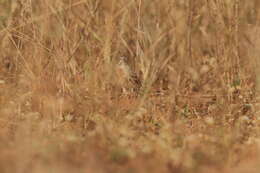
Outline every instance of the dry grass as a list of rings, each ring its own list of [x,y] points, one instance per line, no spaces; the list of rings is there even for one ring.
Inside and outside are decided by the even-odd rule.
[[[0,0],[0,130],[0,172],[66,173],[73,172],[85,173],[122,172],[133,173],[137,172],[212,173],[223,172],[256,173],[260,172],[260,118],[258,105],[259,75],[258,59],[260,55],[260,10],[260,3],[256,0],[247,1],[231,0],[206,1],[178,0],[46,0],[39,1],[24,0]],[[121,56],[127,57],[127,62],[141,82],[141,89],[122,92],[126,84],[120,84],[116,67]]]

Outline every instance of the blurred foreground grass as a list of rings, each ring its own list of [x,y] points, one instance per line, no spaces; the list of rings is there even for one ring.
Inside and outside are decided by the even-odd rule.
[[[245,1],[231,0],[208,1],[178,0],[80,0],[48,0],[42,1],[20,0],[12,1],[0,0],[0,125],[0,172],[32,172],[37,173],[56,172],[125,172],[129,173],[158,172],[192,173],[197,172],[223,172],[256,173],[260,172],[260,135],[258,107],[259,73],[258,60],[260,53],[260,31],[259,27],[260,7],[258,0]],[[119,82],[117,71],[117,64],[120,56],[125,56],[130,67],[141,81],[141,90],[125,93],[121,91],[128,85]]]

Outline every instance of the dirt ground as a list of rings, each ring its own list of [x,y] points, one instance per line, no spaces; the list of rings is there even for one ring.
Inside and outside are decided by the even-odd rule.
[[[14,1],[2,0],[0,6],[0,173],[7,173],[139,173],[234,173],[260,173],[260,135],[259,92],[260,24],[260,2],[256,0],[247,1],[229,0],[210,1],[176,0],[81,0],[18,0]]]

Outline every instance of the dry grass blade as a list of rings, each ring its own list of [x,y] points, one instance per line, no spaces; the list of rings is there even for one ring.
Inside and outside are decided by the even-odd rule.
[[[260,172],[259,164],[260,158],[259,76],[260,38],[260,5],[259,0],[244,1],[232,0],[227,1],[131,0],[46,0],[42,1],[22,0],[11,1],[4,0],[0,2],[0,113],[0,173],[19,172],[75,172],[152,172],[202,173],[213,172],[245,172],[256,173]]]

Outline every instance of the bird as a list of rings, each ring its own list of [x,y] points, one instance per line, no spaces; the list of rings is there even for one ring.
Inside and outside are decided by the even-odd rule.
[[[119,60],[117,64],[117,71],[116,69],[117,77],[117,81],[119,86],[122,90],[123,94],[129,94],[129,92],[138,92],[141,86],[141,81],[137,74],[133,71],[130,65],[128,64],[127,59],[126,57],[122,56],[118,58]]]

